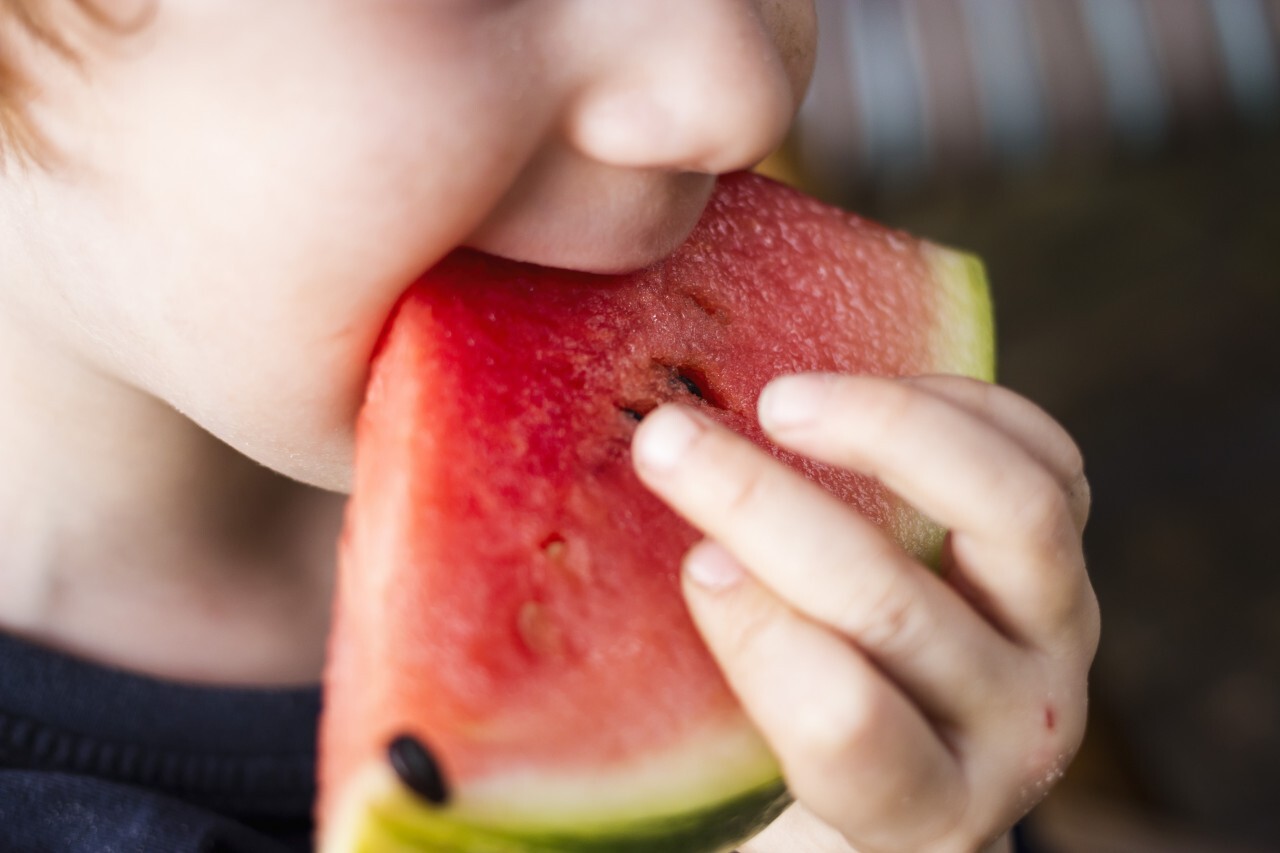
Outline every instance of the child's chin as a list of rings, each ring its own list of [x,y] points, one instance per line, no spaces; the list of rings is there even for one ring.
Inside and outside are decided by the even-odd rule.
[[[269,448],[247,447],[237,447],[240,452],[274,472],[302,484],[330,492],[345,494],[350,493],[353,477],[353,440],[349,437],[326,444],[305,447],[300,444],[293,444],[286,450],[277,445]]]
[[[347,455],[340,459],[327,457],[311,460],[291,460],[289,466],[275,469],[280,473],[304,484],[335,493],[348,494],[352,489],[353,467]]]

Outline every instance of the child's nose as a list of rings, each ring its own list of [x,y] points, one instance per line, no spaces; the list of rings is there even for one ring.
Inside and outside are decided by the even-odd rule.
[[[812,69],[815,26],[812,0],[581,0],[573,5],[589,26],[571,28],[594,35],[593,44],[565,46],[575,55],[574,69],[585,83],[572,97],[566,130],[572,145],[592,159],[614,166],[720,173],[751,166],[775,148],[784,137]]]

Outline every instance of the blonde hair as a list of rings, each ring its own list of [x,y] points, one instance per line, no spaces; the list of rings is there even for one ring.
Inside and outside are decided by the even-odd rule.
[[[26,111],[31,91],[30,83],[12,55],[11,40],[16,33],[24,33],[66,61],[77,62],[76,53],[65,34],[59,31],[53,22],[52,6],[56,2],[68,4],[94,25],[112,30],[126,29],[133,25],[115,20],[93,0],[0,0],[0,165],[9,156],[42,158],[44,143]]]

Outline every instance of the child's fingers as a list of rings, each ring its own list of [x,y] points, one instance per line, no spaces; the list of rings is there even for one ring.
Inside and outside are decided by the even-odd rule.
[[[933,716],[959,723],[974,717],[1017,678],[1016,651],[952,589],[899,548],[876,527],[833,496],[735,434],[674,406],[650,413],[636,437],[638,471],[648,484],[686,518],[737,557],[773,593],[810,619],[824,623],[855,642]],[[664,437],[678,430],[692,431],[678,465],[655,471],[651,454],[671,442]]]
[[[927,375],[909,378],[904,381],[950,401],[1002,430],[1051,471],[1063,485],[1068,496],[1077,530],[1083,532],[1090,510],[1090,488],[1085,476],[1083,458],[1077,445],[1064,428],[1038,405],[1006,388],[967,377],[943,375]]]
[[[779,758],[792,791],[811,810],[874,850],[890,837],[896,849],[921,849],[956,828],[966,809],[967,789],[957,760],[914,705],[889,680],[839,636],[797,614],[744,571],[722,547],[706,541],[693,549],[686,561],[686,594],[693,617],[736,694]]]
[[[761,833],[739,847],[737,853],[854,853],[846,839],[831,826],[815,817],[803,804],[795,803]]]
[[[739,848],[737,853],[857,853],[843,836],[828,824],[818,818],[801,803],[796,803],[758,835]],[[979,853],[1012,853],[1012,846],[1008,832],[990,844],[984,846]]]
[[[993,617],[1012,635],[1035,645],[1060,647],[1083,623],[1093,603],[1068,497],[1056,476],[1001,430],[949,401],[900,381],[866,377],[796,376],[775,382],[761,399],[761,419],[775,440],[806,455],[871,474],[934,520],[952,529],[953,550],[971,582],[991,605]]]

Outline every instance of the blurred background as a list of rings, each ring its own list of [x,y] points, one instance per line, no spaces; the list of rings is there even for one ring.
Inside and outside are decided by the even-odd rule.
[[[1280,556],[1274,543],[1280,530],[1280,49],[1280,0],[818,0],[822,35],[817,76],[789,148],[769,167],[834,202],[912,232],[978,252],[988,263],[997,308],[1001,381],[1042,404],[1068,426],[1083,447],[1096,501],[1085,545],[1104,616],[1103,644],[1094,670],[1090,733],[1065,783],[1032,815],[1028,828],[1037,848],[1049,851],[1280,851]]]

